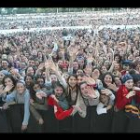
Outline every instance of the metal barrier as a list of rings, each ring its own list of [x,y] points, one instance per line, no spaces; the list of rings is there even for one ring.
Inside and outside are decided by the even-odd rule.
[[[51,107],[46,111],[39,111],[44,120],[44,124],[43,125],[39,125],[38,123],[32,115],[32,113],[30,117],[27,131],[24,133],[119,133],[135,132],[139,133],[140,129],[140,120],[134,119],[129,119],[125,114],[123,111],[115,112],[114,113],[113,109],[108,112],[107,114],[97,115],[96,111],[96,107],[88,107],[87,111],[87,115],[86,118],[82,118],[77,114],[75,114],[75,115],[60,121],[59,121],[55,118],[53,108]],[[18,105],[12,105],[8,110],[4,111],[0,110],[0,133],[6,132],[9,133],[22,133],[21,130],[22,118],[23,120],[24,105],[20,104]]]

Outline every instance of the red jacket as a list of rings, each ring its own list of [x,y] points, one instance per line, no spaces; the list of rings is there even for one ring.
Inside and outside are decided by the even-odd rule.
[[[128,99],[127,100],[126,96],[129,92],[127,88],[126,89],[125,85],[121,85],[119,89],[116,94],[116,101],[115,106],[119,109],[124,109],[125,105],[131,103],[132,99],[135,98],[136,99],[136,103],[140,103],[140,92],[136,91],[136,96],[131,97]]]
[[[62,120],[66,118],[67,117],[69,117],[73,110],[73,107],[71,107],[71,108],[67,110],[63,110],[58,104],[52,97],[48,97],[47,99],[48,103],[48,105],[52,106],[56,106],[57,110],[57,111],[53,113],[55,113],[55,117],[59,120]]]
[[[124,86],[126,85],[121,85],[119,89],[116,94],[116,101],[115,106],[119,109],[124,109],[125,105],[131,102],[132,99],[131,98],[127,99],[126,96],[129,92],[128,91],[126,87]]]

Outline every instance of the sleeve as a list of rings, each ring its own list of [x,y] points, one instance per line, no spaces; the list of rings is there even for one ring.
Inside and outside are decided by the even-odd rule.
[[[119,109],[123,109],[124,108],[126,104],[130,102],[130,98],[128,99],[127,100],[126,96],[123,96],[124,94],[122,90],[120,88],[117,92],[116,98],[116,102],[115,106]]]
[[[100,115],[104,113],[107,113],[107,109],[103,107],[105,106],[101,103],[100,102],[97,106],[96,110],[98,115]]]
[[[64,88],[67,89],[67,84],[66,80],[62,77],[60,78],[58,78],[61,85],[63,85]]]
[[[110,97],[111,100],[115,100],[115,95],[112,93]]]
[[[23,120],[22,125],[28,125],[28,123],[30,115],[29,106],[30,108],[30,97],[29,92],[26,92],[25,96],[23,97],[25,97],[24,104],[24,116]]]
[[[98,86],[98,90],[102,90],[103,89],[103,85],[100,79],[97,84]]]
[[[42,118],[38,111],[33,107],[35,106],[30,105],[30,110],[34,117],[37,121],[41,118]]]
[[[98,100],[100,96],[100,94],[98,90],[95,90],[95,93],[97,97]]]
[[[4,95],[2,99],[4,102],[10,102],[14,101],[16,93],[14,92],[13,92],[8,95]]]

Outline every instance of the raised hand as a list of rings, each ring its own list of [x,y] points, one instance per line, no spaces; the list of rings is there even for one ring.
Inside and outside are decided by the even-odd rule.
[[[136,95],[136,92],[135,91],[130,91],[126,96],[126,98],[130,99],[129,98]]]
[[[95,84],[95,80],[93,78],[89,77],[85,77],[84,79],[87,83],[89,85],[94,85]]]
[[[102,92],[100,93],[107,95],[107,96],[111,96],[112,94],[112,93],[109,89],[105,89],[100,91]]]
[[[92,98],[97,98],[97,94],[96,96],[95,91],[93,87],[89,86],[88,87],[88,96]]]
[[[108,85],[107,83],[108,88],[113,90],[116,91],[117,89],[116,85],[114,84],[109,83]]]
[[[36,93],[36,97],[38,97],[40,99],[44,98],[42,97],[47,97],[46,93],[42,91],[40,91]]]
[[[7,85],[4,90],[4,92],[8,92],[15,86],[13,85]]]
[[[43,68],[45,65],[46,64],[42,63],[38,66],[38,69],[43,69]]]

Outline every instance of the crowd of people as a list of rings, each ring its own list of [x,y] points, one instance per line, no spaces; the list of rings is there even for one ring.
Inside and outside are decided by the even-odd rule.
[[[48,132],[89,133],[118,133],[139,132],[140,128],[140,67],[140,29],[118,29],[104,28],[96,33],[94,28],[90,30],[86,29],[80,29],[76,30],[72,29],[68,29],[37,32],[26,32],[0,36],[0,118],[0,132],[41,132],[39,133]]]
[[[68,14],[69,13],[60,13],[45,15],[35,14],[37,15],[24,15],[16,16],[18,15],[13,15],[10,17],[0,17],[1,21],[0,26],[0,30],[15,29],[35,28],[50,27],[57,27],[74,26],[78,26],[97,25],[120,25],[125,25],[127,24],[132,25],[136,25],[140,24],[139,15],[139,9],[137,10],[131,10],[124,12],[118,12],[106,13],[96,12],[98,13],[92,12],[82,12],[80,13],[72,12]]]

